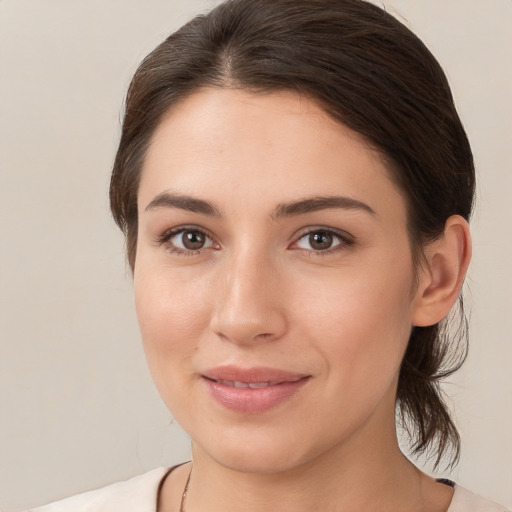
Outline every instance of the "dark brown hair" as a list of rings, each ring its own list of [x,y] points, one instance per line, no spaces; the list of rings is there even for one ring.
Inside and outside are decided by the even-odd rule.
[[[132,269],[135,263],[138,225],[137,193],[144,156],[151,138],[162,117],[170,107],[200,87],[240,88],[256,93],[290,89],[310,97],[335,119],[362,135],[382,154],[396,183],[404,194],[408,207],[408,225],[415,264],[420,262],[422,245],[442,235],[447,218],[456,213],[469,220],[474,194],[474,168],[471,149],[455,108],[447,80],[439,64],[422,42],[408,29],[385,11],[363,0],[229,0],[205,15],[198,16],[170,36],[145,58],[135,74],[128,91],[122,134],[112,173],[110,192],[111,207],[115,220],[126,235],[128,260]],[[401,368],[397,396],[398,417],[411,436],[412,452],[419,453],[432,450],[438,463],[445,452],[452,448],[452,464],[458,459],[460,448],[459,435],[446,406],[439,385],[440,380],[460,367],[465,357],[467,345],[464,313],[461,308],[459,328],[450,335],[447,322],[432,326],[414,328]]]

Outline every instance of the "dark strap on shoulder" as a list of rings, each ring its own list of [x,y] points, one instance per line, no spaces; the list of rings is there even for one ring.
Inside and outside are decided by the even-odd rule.
[[[445,478],[440,478],[436,479],[437,482],[448,486],[453,488],[454,486],[455,488],[455,482],[449,479]]]

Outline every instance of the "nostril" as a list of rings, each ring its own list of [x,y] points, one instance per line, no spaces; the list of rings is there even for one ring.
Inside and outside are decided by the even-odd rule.
[[[271,292],[266,285],[267,281],[256,284],[256,280],[253,275],[249,280],[247,275],[237,272],[219,291],[210,324],[211,331],[217,335],[220,339],[237,343],[252,343],[256,341],[268,341],[280,338],[286,330],[286,322],[284,311],[280,306],[278,295]]]
[[[265,332],[261,333],[240,329],[225,328],[225,332],[221,330],[216,330],[215,333],[218,337],[225,341],[238,342],[251,342],[261,340],[268,340],[274,337],[276,335],[270,332]]]

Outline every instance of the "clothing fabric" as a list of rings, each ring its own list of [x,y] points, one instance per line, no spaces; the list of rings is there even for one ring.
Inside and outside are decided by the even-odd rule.
[[[123,482],[116,483],[97,490],[86,492],[69,498],[27,511],[28,512],[156,512],[159,489],[164,478],[171,470],[167,468],[161,467]],[[455,484],[452,501],[447,512],[512,512]]]
[[[473,493],[465,488],[455,485],[453,498],[447,512],[511,512],[505,508],[495,503]]]
[[[165,475],[169,472],[169,468],[160,467],[142,475],[137,476],[129,480],[115,483],[99,489],[79,494],[35,509],[31,509],[26,512],[156,512],[159,486]]]

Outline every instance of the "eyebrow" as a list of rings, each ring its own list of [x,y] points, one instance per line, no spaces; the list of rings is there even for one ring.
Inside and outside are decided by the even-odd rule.
[[[301,215],[327,209],[335,209],[358,210],[363,211],[372,215],[376,215],[375,211],[368,205],[361,201],[349,197],[348,196],[323,196],[308,198],[292,202],[279,204],[271,215],[272,219]],[[211,203],[207,201],[189,196],[172,193],[167,191],[156,196],[147,206],[144,211],[150,211],[163,207],[176,208],[209,216],[221,217],[220,211]]]
[[[314,197],[288,203],[280,204],[272,215],[274,219],[279,218],[305,214],[326,209],[335,209],[360,210],[372,215],[376,215],[375,211],[368,205],[359,200],[344,196],[339,196],[326,196]]]
[[[158,208],[165,207],[176,208],[192,212],[210,216],[220,217],[221,215],[219,210],[214,205],[207,201],[199,199],[186,195],[180,195],[168,192],[163,192],[155,197],[147,206],[144,211],[154,210]]]

